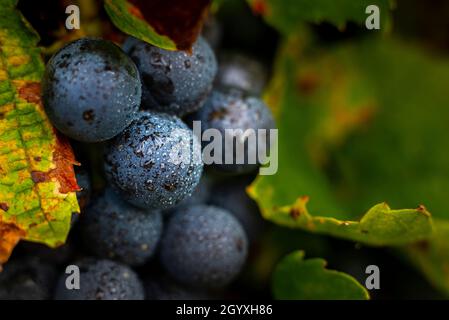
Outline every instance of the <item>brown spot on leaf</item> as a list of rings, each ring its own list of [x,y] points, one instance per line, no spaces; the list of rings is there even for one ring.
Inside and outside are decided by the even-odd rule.
[[[419,205],[417,209],[418,211],[423,212],[427,211],[424,205]]]
[[[299,217],[301,214],[301,210],[299,210],[299,208],[298,208],[295,207],[291,208],[290,212],[290,216],[294,219],[300,218]]]
[[[42,161],[42,158],[39,156],[35,156],[34,159],[37,163],[38,162]]]
[[[319,86],[320,81],[318,75],[314,73],[309,72],[311,73],[306,73],[299,76],[297,83],[299,91],[303,94],[306,95],[310,95],[314,93],[317,89]]]
[[[295,219],[299,218],[300,215],[308,213],[307,212],[306,205],[309,200],[309,196],[300,196],[293,207],[290,209],[289,213],[292,218]]]
[[[50,180],[50,179],[49,175],[45,172],[39,171],[33,171],[32,170],[31,175],[32,180],[35,184],[45,182]]]
[[[429,217],[430,217],[430,213],[428,212],[426,207],[425,206],[421,204],[421,205],[418,206],[417,211]]]
[[[430,250],[430,245],[428,241],[424,240],[422,241],[420,241],[414,244],[413,246],[420,251],[425,252],[423,253],[428,252],[429,248]]]
[[[265,0],[254,0],[251,5],[252,11],[256,14],[265,16],[268,12],[268,5]]]
[[[20,98],[25,100],[30,103],[34,103],[39,104],[41,103],[41,87],[39,82],[24,82],[26,83],[18,88],[18,93]]]
[[[74,155],[68,140],[57,132],[55,131],[56,138],[55,150],[53,152],[53,161],[55,165],[55,168],[47,172],[37,171],[31,171],[31,177],[34,183],[39,183],[51,181],[56,181],[60,183],[59,192],[63,193],[67,193],[81,190],[76,181],[73,165],[80,165],[74,158]]]
[[[7,211],[9,210],[9,205],[7,203],[3,202],[1,202],[0,205],[0,209],[1,209],[6,212]]]
[[[139,18],[147,21],[155,30],[158,34],[167,36],[175,43],[178,50],[190,51],[192,45],[196,40],[200,32],[211,2],[210,0],[192,0],[188,1],[182,0],[154,0],[150,1],[146,0],[129,0],[134,5],[129,8],[130,13]]]
[[[142,20],[144,20],[144,18],[142,13],[139,8],[135,7],[137,6],[130,5],[128,8],[129,13],[134,16]]]

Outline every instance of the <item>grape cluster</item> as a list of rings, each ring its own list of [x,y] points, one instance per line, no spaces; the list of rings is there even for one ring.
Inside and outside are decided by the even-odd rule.
[[[261,220],[257,206],[246,194],[245,189],[252,179],[259,164],[204,165],[201,157],[202,143],[192,130],[192,120],[201,120],[203,129],[274,129],[274,122],[268,107],[258,98],[266,79],[263,68],[251,59],[229,55],[217,63],[214,51],[203,37],[199,37],[189,53],[181,51],[168,51],[130,37],[121,48],[108,41],[95,38],[84,38],[70,43],[57,52],[48,62],[43,83],[43,99],[45,110],[55,127],[76,142],[75,153],[82,149],[83,168],[76,170],[79,185],[84,189],[77,194],[83,214],[75,220],[68,244],[60,249],[60,259],[54,259],[53,252],[41,252],[39,266],[46,268],[51,265],[45,279],[39,279],[26,268],[27,264],[0,275],[0,284],[20,297],[34,296],[38,299],[52,296],[56,299],[145,299],[202,299],[215,297],[235,280],[244,267],[252,243],[257,240]],[[53,292],[47,278],[57,278],[56,270],[71,264],[80,268],[80,290],[67,289],[67,273],[62,271]],[[24,272],[33,284],[33,290],[24,295],[22,286],[8,279],[18,277],[16,269]],[[73,253],[73,243],[82,249]]]

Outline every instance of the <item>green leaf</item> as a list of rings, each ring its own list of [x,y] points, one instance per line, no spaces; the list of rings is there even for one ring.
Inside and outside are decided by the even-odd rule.
[[[381,42],[366,43],[354,48],[347,48],[347,53],[351,58],[351,64],[356,66],[368,81],[367,85],[377,98],[378,107],[372,120],[356,132],[340,147],[333,152],[334,171],[340,182],[334,186],[340,199],[351,212],[357,212],[368,203],[381,199],[395,206],[406,206],[418,202],[424,202],[434,218],[435,234],[429,240],[405,249],[409,257],[436,287],[439,288],[449,296],[449,225],[449,204],[447,194],[449,182],[447,138],[449,134],[449,97],[448,93],[449,73],[449,59],[428,54],[413,46],[385,39]],[[349,65],[341,60],[345,68]]]
[[[135,0],[131,1],[121,0],[105,0],[105,7],[106,11],[114,25],[124,32],[136,38],[167,50],[189,50],[201,31],[202,24],[211,3],[211,0],[198,0],[186,1],[182,0],[164,1],[157,1]]]
[[[280,123],[279,173],[274,177],[260,177],[250,192],[258,201],[266,218],[282,224],[309,230],[307,220],[300,226],[288,221],[288,212],[293,208],[297,198],[306,195],[310,197],[309,209],[315,216],[335,217],[340,221],[357,219],[369,203],[387,202],[395,207],[410,207],[424,203],[434,217],[434,235],[424,231],[422,238],[429,236],[428,240],[401,249],[435,286],[449,295],[449,251],[446,245],[449,241],[449,205],[446,192],[449,188],[447,137],[449,133],[449,97],[446,92],[449,81],[449,60],[439,57],[431,56],[408,44],[404,44],[394,39],[372,39],[328,48],[324,51],[317,47],[304,49],[304,40],[291,37],[280,56],[273,85],[267,96],[268,103],[273,105]],[[418,225],[409,220],[407,229]],[[432,229],[424,225],[423,231]],[[284,172],[283,166],[291,167]],[[330,175],[327,168],[332,168]]]
[[[301,197],[294,205],[282,207],[274,211],[266,211],[262,209],[265,218],[280,225],[294,228],[298,228],[321,234],[325,234],[374,246],[401,245],[428,238],[433,231],[430,214],[422,207],[415,209],[392,210],[385,202],[374,206],[358,221],[346,220],[339,220],[331,217],[313,216],[309,213],[306,207],[307,197]],[[258,195],[259,205],[265,206],[268,204],[259,200],[263,197],[263,193],[257,191],[257,182],[254,193]]]
[[[326,261],[318,258],[304,260],[304,252],[298,251],[288,255],[279,262],[274,271],[272,282],[273,294],[276,299],[295,300],[337,300],[341,299],[352,300],[365,300],[369,299],[369,295],[366,289],[356,280],[352,277],[342,272],[325,269]]]
[[[447,90],[449,79],[449,60],[427,55],[412,46],[385,39],[378,42],[367,42],[356,47],[347,47],[346,54],[366,80],[365,84],[376,98],[377,106],[372,119],[348,138],[340,147],[335,149],[332,156],[336,169],[336,174],[341,182],[334,185],[345,204],[353,212],[360,210],[367,203],[381,199],[395,206],[404,206],[423,201],[434,217],[449,219],[449,203],[447,197],[449,182],[447,139],[449,135],[449,97]],[[341,59],[345,69],[347,63]]]
[[[141,40],[162,48],[169,50],[175,50],[177,45],[167,36],[158,34],[151,25],[146,22],[141,15],[140,10],[125,0],[105,0],[105,9],[111,20],[120,30]]]
[[[381,29],[389,31],[391,22],[390,10],[392,6],[392,1],[388,0],[304,0],[248,0],[251,6],[256,13],[262,14],[267,21],[269,23],[286,35],[291,33],[297,31],[299,26],[305,22],[317,23],[324,22],[328,22],[332,23],[341,29],[344,28],[347,22],[353,22],[363,26],[368,16],[365,12],[368,5],[377,5],[380,10]]]
[[[449,221],[445,220],[435,219],[435,234],[429,239],[403,248],[404,253],[415,266],[423,272],[435,288],[437,288],[449,298]]]
[[[329,161],[328,156],[329,150],[340,146],[345,138],[372,118],[379,104],[371,89],[370,82],[357,70],[356,55],[366,51],[350,46],[337,48],[333,50],[303,50],[304,40],[292,36],[282,49],[278,57],[274,79],[265,98],[276,114],[279,133],[279,167],[276,175],[266,176],[259,176],[248,190],[249,194],[257,201],[265,218],[278,224],[318,233],[331,235],[371,245],[400,245],[424,239],[432,234],[432,221],[430,215],[423,206],[418,206],[420,199],[407,202],[405,206],[416,203],[417,209],[392,210],[384,202],[384,198],[373,198],[363,204],[382,202],[372,207],[366,214],[362,216],[363,211],[343,210],[343,202],[334,193],[336,187],[331,184],[323,169]],[[358,189],[369,188],[366,183],[361,182]]]
[[[73,169],[74,160],[72,151],[67,141],[57,135],[46,116],[42,106],[40,95],[40,82],[44,69],[37,43],[39,38],[15,7],[17,1],[0,0],[1,11],[0,16],[0,264],[6,261],[19,240],[24,239],[44,243],[52,247],[62,244],[66,239],[70,226],[71,214],[79,211],[75,192],[78,188]]]

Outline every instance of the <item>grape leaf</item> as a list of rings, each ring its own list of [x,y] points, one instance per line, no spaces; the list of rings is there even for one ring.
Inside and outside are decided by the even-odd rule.
[[[336,165],[336,174],[342,182],[334,185],[346,205],[354,212],[360,210],[365,203],[382,199],[396,206],[405,206],[417,200],[424,201],[434,217],[449,219],[449,206],[446,192],[449,188],[449,172],[447,168],[449,157],[447,150],[447,138],[449,134],[449,116],[447,86],[449,82],[449,60],[426,55],[415,47],[385,39],[378,42],[368,42],[352,48],[347,47],[344,53],[365,77],[368,86],[379,102],[375,115],[369,123],[362,127],[331,153]],[[348,63],[336,57],[344,64],[343,68],[347,67]]]
[[[298,30],[298,26],[305,22],[318,23],[326,21],[332,23],[341,29],[343,29],[348,21],[363,25],[368,16],[365,9],[370,5],[378,5],[380,12],[380,28],[387,31],[391,28],[391,21],[390,10],[392,6],[392,1],[388,0],[341,0],[337,1],[333,0],[285,0],[281,1],[275,0],[247,0],[255,13],[261,14],[268,22],[284,34],[287,35]]]
[[[73,167],[75,160],[68,141],[58,135],[51,125],[44,112],[40,96],[40,81],[44,69],[39,50],[36,46],[39,38],[16,8],[17,1],[9,0],[0,0],[1,9],[0,14],[0,264],[6,262],[15,245],[21,239],[44,243],[52,247],[58,246],[64,242],[69,231],[72,212],[79,212],[75,191],[79,189],[76,182]]]
[[[420,270],[421,270],[433,286],[449,297],[449,232],[449,221],[440,219],[435,219],[435,231],[430,239],[403,248],[402,251],[411,262]]]
[[[447,244],[449,243],[449,205],[447,195],[449,184],[447,137],[449,136],[449,98],[447,91],[449,80],[449,59],[434,56],[410,45],[385,39],[381,42],[360,44],[357,50],[347,47],[346,52],[352,62],[369,80],[369,86],[380,102],[376,115],[371,122],[349,138],[342,146],[333,152],[336,174],[342,182],[334,186],[349,210],[356,212],[366,203],[383,199],[396,206],[405,206],[419,199],[425,200],[434,218],[435,234],[428,240],[404,249],[410,258],[437,288],[449,295],[449,252]]]
[[[266,210],[265,207],[271,205],[268,193],[271,193],[270,189],[256,184],[254,194],[257,198],[259,203],[262,207],[263,216],[267,219],[280,225],[294,228],[298,228],[321,234],[325,234],[374,246],[401,245],[428,238],[431,235],[433,228],[430,215],[423,206],[416,209],[411,209],[393,210],[385,203],[378,204],[372,207],[359,221],[345,220],[339,220],[331,217],[313,216],[308,212],[306,205],[309,197],[301,197],[291,206],[287,206],[272,210]],[[264,197],[267,194],[267,201],[261,201]]]
[[[340,300],[344,299],[349,300],[369,300],[369,295],[366,289],[354,278],[342,272],[325,269],[326,261],[322,259],[316,258],[304,260],[304,251],[298,251],[290,254],[285,257],[279,262],[274,271],[272,281],[273,294],[276,299],[293,300]]]
[[[178,0],[159,0],[155,1],[137,0],[125,1],[127,0],[105,0],[105,9],[114,24],[122,31],[130,35],[159,47],[169,50],[190,50],[201,30],[203,21],[208,11],[211,1],[209,0],[194,0],[190,1]]]
[[[366,126],[379,106],[376,96],[369,90],[370,85],[354,66],[354,57],[347,53],[347,47],[333,51],[303,50],[304,41],[295,36],[288,40],[279,55],[273,82],[265,97],[268,105],[272,106],[276,115],[279,132],[279,168],[275,175],[258,177],[248,190],[249,194],[257,201],[265,218],[281,225],[339,237],[375,246],[388,245],[400,245],[424,239],[432,234],[432,221],[429,212],[413,200],[406,203],[407,206],[415,202],[417,209],[391,210],[382,198],[372,198],[370,203],[379,203],[370,209],[361,218],[360,211],[348,210],[334,193],[335,188],[331,184],[323,169],[328,161],[326,156],[330,149],[336,148],[357,128]],[[364,188],[363,182],[358,188]]]

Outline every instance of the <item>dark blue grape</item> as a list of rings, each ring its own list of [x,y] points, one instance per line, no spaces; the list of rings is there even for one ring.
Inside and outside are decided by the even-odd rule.
[[[265,224],[256,202],[250,198],[246,192],[246,188],[249,182],[245,175],[244,177],[234,177],[225,181],[215,184],[211,192],[212,195],[209,199],[209,203],[218,207],[224,208],[234,215],[239,221],[246,232],[251,243],[258,239],[258,238],[264,229]]]
[[[201,107],[210,91],[212,87],[212,83],[217,70],[217,65],[214,53],[205,40],[200,37],[192,48],[192,52],[188,53],[183,51],[168,51],[141,41],[129,40],[126,45],[126,49],[138,67],[142,81],[142,107],[145,109],[151,109],[180,116],[194,111]]]
[[[45,300],[50,298],[53,291],[57,274],[55,268],[50,264],[42,262],[40,259],[34,257],[32,258],[27,258],[13,259],[4,266],[4,270],[0,274],[0,300]]]
[[[108,189],[102,196],[98,197],[94,203],[87,209],[81,220],[81,231],[85,244],[97,257],[115,259],[127,264],[135,266],[144,264],[155,252],[162,232],[162,217],[160,211],[150,211],[141,209],[133,206],[121,200],[115,193]]]
[[[140,105],[141,95],[141,85],[137,68],[130,58],[118,47],[112,43],[104,40],[89,38],[84,38],[67,44],[49,60],[42,83],[43,87],[43,100],[46,112],[54,126],[72,139],[88,142],[104,141],[113,137],[119,133],[130,124]]]
[[[190,286],[206,288],[218,288],[227,285],[238,275],[246,259],[247,253],[247,239],[244,231],[239,222],[228,211],[212,206],[199,205],[180,209],[170,219],[161,244],[161,256],[162,264],[172,277],[178,281]]]
[[[56,300],[144,300],[144,289],[137,275],[131,269],[124,265],[108,260],[84,259],[73,264],[80,268],[80,289],[76,290],[67,289],[66,284],[67,274],[63,274],[60,278],[57,287],[55,295]]]
[[[155,112],[148,111],[140,114],[125,131],[111,141],[105,156],[105,170],[108,179],[126,200],[137,206],[148,209],[165,209],[174,206],[192,194],[200,179],[203,167],[199,143],[191,130],[177,117]]]
[[[267,82],[267,72],[262,64],[253,58],[248,57],[244,55],[236,53],[224,53],[219,56],[219,62],[217,75],[215,81],[216,88],[236,88],[257,96],[261,94]]]
[[[192,120],[200,121],[202,132],[209,129],[217,129],[221,134],[222,139],[221,164],[214,162],[213,164],[215,168],[221,171],[240,174],[243,173],[248,173],[258,168],[260,159],[255,158],[256,162],[250,163],[248,155],[258,156],[258,143],[263,147],[262,154],[266,154],[265,150],[269,150],[269,129],[275,129],[275,124],[272,115],[270,111],[263,101],[258,98],[250,96],[246,96],[242,91],[233,89],[222,91],[214,90],[201,109],[189,118],[189,122]],[[263,141],[258,141],[257,134],[259,129],[267,129],[267,139]],[[245,131],[249,129],[254,130],[255,143],[249,143],[249,139],[245,137]],[[237,150],[239,150],[241,145],[243,148],[243,161],[239,165],[237,162]],[[241,129],[243,134],[234,135],[226,131],[226,129]],[[225,163],[227,153],[233,163]],[[202,157],[207,161],[208,154],[206,151]],[[204,145],[211,143],[205,140]],[[226,143],[226,140],[230,141],[232,144]]]

